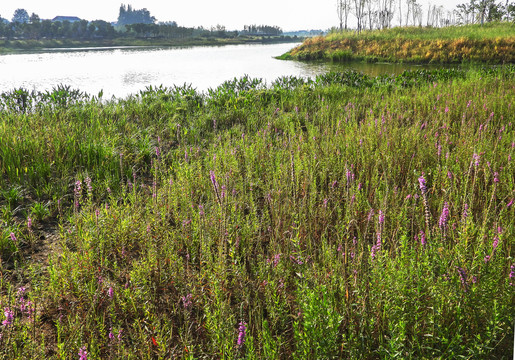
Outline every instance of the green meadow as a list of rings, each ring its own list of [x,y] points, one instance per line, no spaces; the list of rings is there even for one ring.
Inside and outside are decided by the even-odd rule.
[[[515,300],[515,66],[505,66],[470,69],[423,70],[373,77],[350,71],[323,75],[311,80],[285,76],[270,84],[246,77],[231,80],[203,94],[188,86],[151,88],[124,99],[106,99],[63,86],[42,93],[20,89],[0,94],[0,359],[76,359],[87,354],[87,359],[512,359],[513,355]]]

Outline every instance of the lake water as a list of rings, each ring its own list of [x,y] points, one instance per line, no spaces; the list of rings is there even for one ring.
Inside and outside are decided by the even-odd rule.
[[[383,73],[397,73],[406,69],[407,65],[353,63],[344,65],[314,64],[292,61],[275,60],[274,57],[283,54],[297,44],[286,43],[268,45],[256,44],[248,45],[208,46],[173,48],[133,48],[129,47],[115,48],[73,49],[50,49],[34,53],[0,55],[0,93],[17,88],[42,91],[49,90],[60,84],[69,85],[73,88],[95,95],[104,90],[104,98],[121,97],[136,93],[150,85],[162,85],[167,86],[189,84],[201,92],[216,87],[227,80],[246,75],[255,78],[260,78],[269,83],[281,76],[293,76],[312,77],[330,70],[339,70],[350,67],[372,75]]]

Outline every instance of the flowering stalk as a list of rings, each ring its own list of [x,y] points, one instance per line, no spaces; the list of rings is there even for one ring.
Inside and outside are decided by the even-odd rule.
[[[4,312],[5,320],[2,321],[2,325],[6,327],[7,327],[13,324],[14,314],[12,310],[6,307],[5,309],[4,307]]]
[[[87,358],[88,353],[85,346],[81,347],[79,350],[78,356],[79,354],[79,360],[88,360],[88,356]]]
[[[429,209],[427,198],[427,192],[426,181],[423,175],[418,178],[420,190],[421,190],[424,207],[425,213],[426,230],[429,232],[430,230],[430,219],[431,215]]]
[[[422,231],[420,231],[420,241],[422,246],[425,246],[427,242],[426,239],[425,233]]]
[[[210,179],[218,202],[221,207],[222,203],[219,190],[219,186],[216,179],[214,172],[214,171],[211,170],[210,173]]]
[[[439,227],[444,234],[445,234],[446,228],[447,230],[449,215],[449,209],[448,204],[449,203],[445,202],[444,203],[441,215],[439,219],[439,224],[438,222]]]
[[[82,184],[80,180],[79,180],[75,182],[74,189],[74,199],[75,211],[78,211],[79,209],[79,203],[81,198],[82,190],[81,186]]]
[[[246,323],[244,322],[240,322],[239,325],[239,332],[237,341],[237,345],[240,347],[242,347],[243,346],[245,342],[246,330]]]

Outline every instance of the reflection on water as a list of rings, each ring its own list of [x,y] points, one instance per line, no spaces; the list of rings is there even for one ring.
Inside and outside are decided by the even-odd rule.
[[[283,54],[296,44],[277,44],[267,45],[256,44],[252,45],[233,45],[217,47],[184,47],[180,48],[134,47],[127,47],[84,49],[50,49],[42,52],[4,55],[0,56],[0,92],[22,87],[42,91],[51,89],[62,83],[93,95],[103,90],[105,97],[117,96],[122,97],[136,93],[148,86],[168,86],[190,84],[200,92],[216,87],[227,80],[247,75],[253,78],[260,78],[269,83],[281,76],[289,76],[314,77],[319,74],[332,70],[342,71],[346,68],[352,68],[374,76],[385,73],[399,73],[414,66],[394,64],[369,64],[361,63],[341,64],[309,63],[277,60],[273,57]]]
[[[139,84],[152,84],[156,82],[157,81],[157,77],[153,74],[144,72],[136,72],[132,71],[127,73],[126,73],[122,76],[123,82],[123,84],[127,86],[131,86]]]
[[[406,70],[429,69],[443,68],[445,65],[428,64],[422,65],[405,64],[385,63],[373,63],[351,62],[349,63],[303,63],[302,66],[314,76],[327,71],[343,71],[347,69],[351,69],[362,72],[371,76],[377,76],[385,74],[398,75]],[[453,65],[449,65],[450,68]]]

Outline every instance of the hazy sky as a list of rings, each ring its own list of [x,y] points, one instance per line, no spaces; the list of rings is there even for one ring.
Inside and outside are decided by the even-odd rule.
[[[208,27],[220,24],[231,30],[237,30],[242,29],[244,25],[251,24],[278,25],[284,30],[319,29],[325,30],[339,24],[336,13],[336,0],[188,0],[132,0],[123,2],[132,5],[135,9],[147,8],[158,21],[175,21],[182,26],[201,26]],[[10,20],[16,8],[26,9],[30,14],[35,13],[43,19],[50,19],[58,15],[67,16],[75,16],[88,20],[97,20],[116,21],[122,0],[91,0],[81,1],[59,0],[0,0],[0,16]],[[444,6],[450,10],[460,3],[469,2],[465,0],[418,0],[426,10],[429,3]]]

